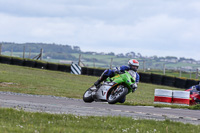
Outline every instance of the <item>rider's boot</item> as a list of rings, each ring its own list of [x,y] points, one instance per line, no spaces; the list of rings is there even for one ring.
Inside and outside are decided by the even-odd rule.
[[[99,78],[94,84],[95,88],[96,86],[96,91],[100,88],[101,82],[105,80],[106,79],[105,76],[103,76]]]
[[[97,91],[99,87],[101,82],[101,78],[99,79],[98,79],[90,89],[90,90],[95,91]]]
[[[100,80],[102,79],[98,79],[94,84],[95,87],[98,87],[102,81]]]
[[[101,82],[105,80],[108,76],[107,74],[108,72],[109,71],[105,70],[100,77],[94,84],[95,87],[97,88],[96,91],[99,89]]]

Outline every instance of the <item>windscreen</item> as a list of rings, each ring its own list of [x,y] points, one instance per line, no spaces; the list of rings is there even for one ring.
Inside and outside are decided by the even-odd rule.
[[[136,73],[134,71],[130,70],[128,72],[132,77],[136,77]]]

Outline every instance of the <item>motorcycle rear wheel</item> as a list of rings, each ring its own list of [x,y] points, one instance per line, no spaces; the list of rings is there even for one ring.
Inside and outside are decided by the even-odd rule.
[[[107,98],[108,103],[110,104],[114,104],[118,102],[126,96],[128,92],[128,88],[124,87],[123,85],[119,85],[118,87],[112,89],[109,93],[110,93]]]
[[[94,101],[94,100],[92,96],[92,92],[89,87],[88,91],[87,89],[83,96],[83,101],[87,103],[90,103]]]

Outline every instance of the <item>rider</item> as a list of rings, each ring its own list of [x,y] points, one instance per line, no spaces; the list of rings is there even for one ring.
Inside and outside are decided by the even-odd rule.
[[[200,92],[200,81],[198,85],[195,85],[189,88],[194,88],[195,89],[199,92]]]
[[[115,69],[112,70],[110,69],[105,70],[100,77],[94,84],[94,85],[97,89],[98,87],[102,81],[103,81],[109,77],[113,77],[115,74],[116,73],[122,73],[126,70],[129,71],[127,70],[131,70],[135,71],[136,75],[136,83],[132,85],[133,92],[137,89],[137,85],[139,82],[139,73],[138,75],[137,71],[139,67],[139,63],[136,59],[132,59],[128,61],[128,66],[122,66],[118,68],[117,66]]]

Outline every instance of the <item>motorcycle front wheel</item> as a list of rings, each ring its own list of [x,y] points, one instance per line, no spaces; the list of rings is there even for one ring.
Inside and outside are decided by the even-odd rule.
[[[94,100],[92,97],[92,91],[90,89],[89,87],[88,91],[87,89],[83,96],[83,101],[89,103],[93,102]]]
[[[122,85],[121,85],[117,86],[117,87],[112,89],[112,91],[111,89],[107,98],[108,103],[110,104],[114,104],[118,102],[126,96],[128,92],[128,88],[127,88]]]

